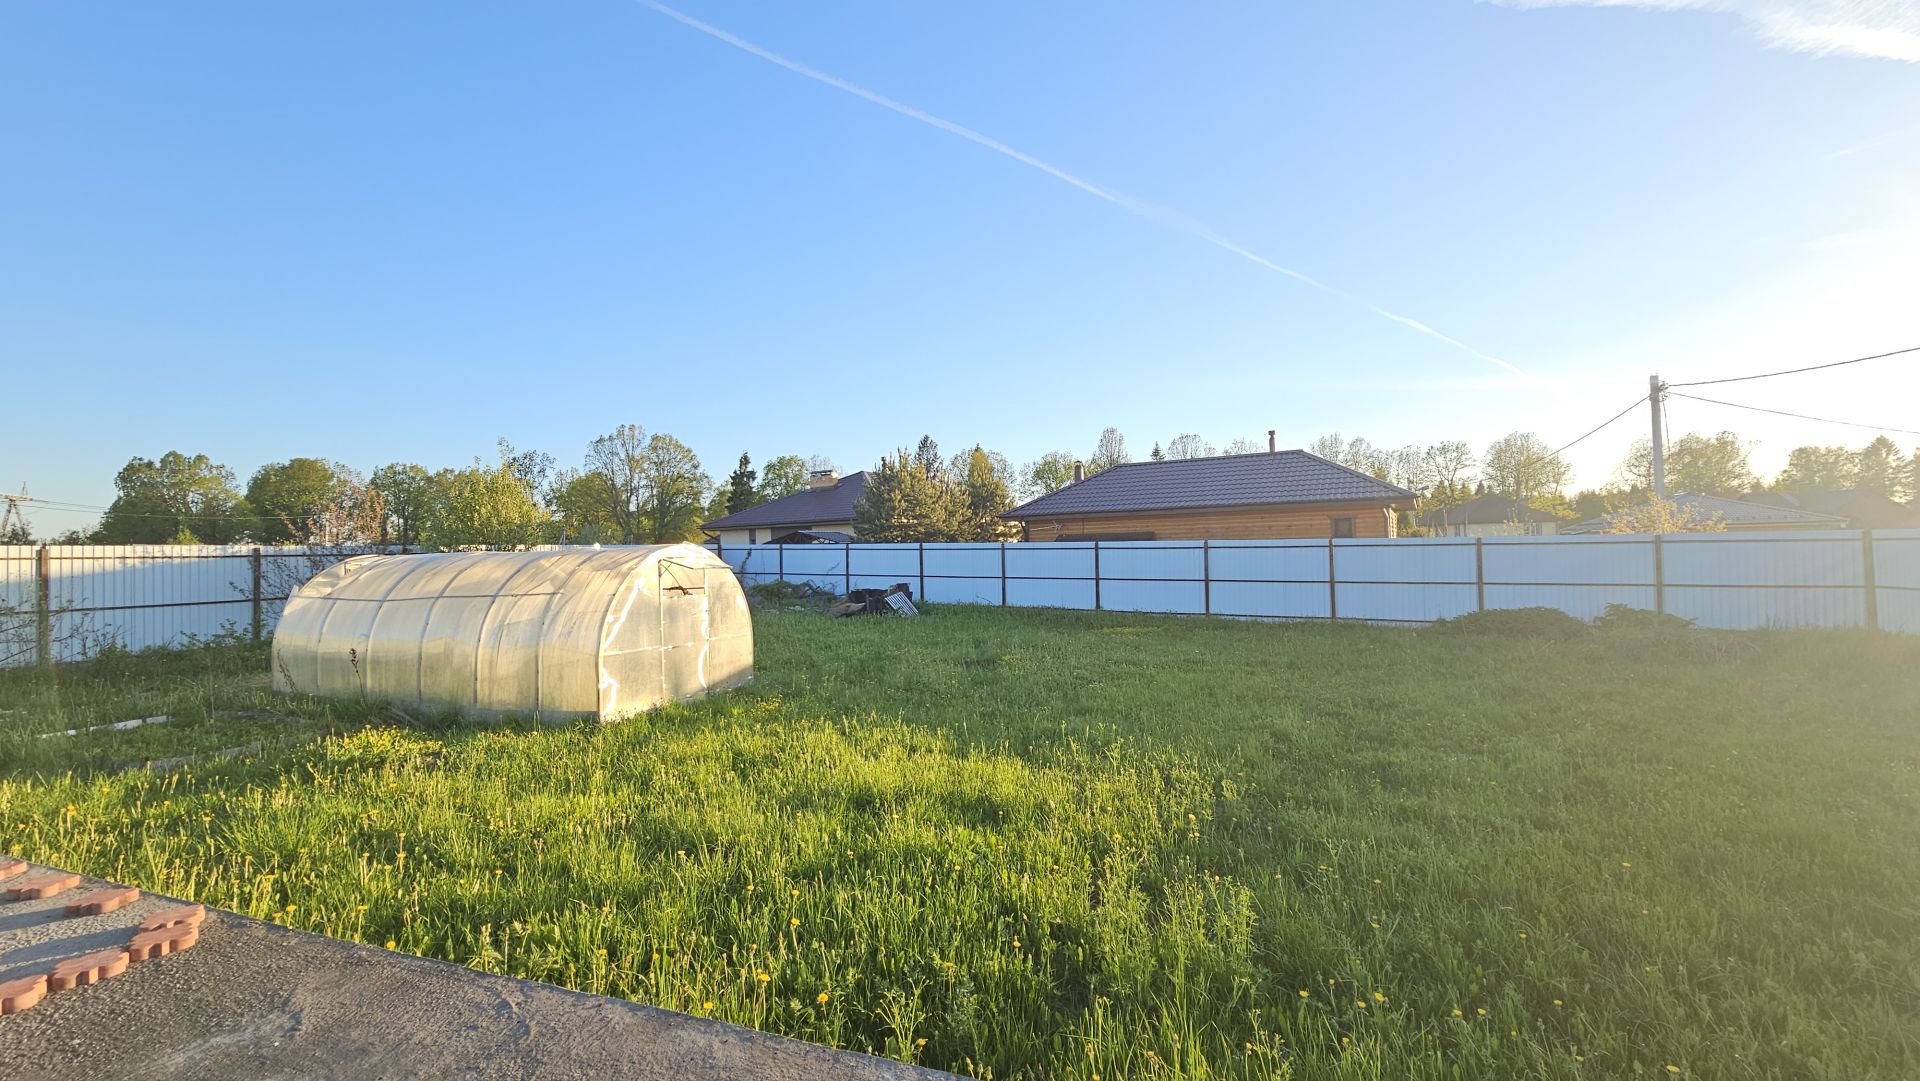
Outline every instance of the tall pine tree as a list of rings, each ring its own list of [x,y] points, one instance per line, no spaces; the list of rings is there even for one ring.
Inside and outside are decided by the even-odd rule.
[[[749,454],[744,450],[739,459],[736,469],[729,475],[726,508],[729,514],[736,513],[754,505],[758,502],[755,485],[757,473],[751,466]]]

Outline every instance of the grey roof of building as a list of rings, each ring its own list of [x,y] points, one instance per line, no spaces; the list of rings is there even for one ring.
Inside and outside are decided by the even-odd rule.
[[[1837,516],[1700,494],[1680,493],[1670,498],[1680,508],[1697,507],[1700,514],[1718,517],[1726,526],[1778,526],[1786,528],[1819,528],[1838,529],[1846,527],[1846,519]],[[1598,532],[1605,528],[1608,516],[1600,516],[1565,527],[1560,532],[1570,534]]]
[[[854,506],[864,493],[869,473],[862,471],[840,478],[833,487],[813,488],[761,504],[702,524],[702,529],[709,531],[732,528],[796,526],[848,522],[854,520]]]
[[[1423,526],[1516,523],[1543,523],[1559,521],[1559,517],[1514,498],[1487,494],[1449,508],[1437,509],[1420,515],[1418,521]]]
[[[1302,503],[1365,502],[1410,503],[1416,494],[1299,449],[1189,459],[1135,462],[1116,466],[1006,512],[1002,517],[1015,519],[1059,515]]]

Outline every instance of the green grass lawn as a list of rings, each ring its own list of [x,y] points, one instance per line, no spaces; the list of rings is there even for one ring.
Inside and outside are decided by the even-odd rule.
[[[481,728],[269,695],[259,647],[231,646],[0,675],[0,848],[304,928],[986,1077],[1621,1078],[1920,1078],[1920,641],[1846,633],[1540,636],[943,607],[916,621],[759,615],[759,681],[728,696],[607,727]],[[159,713],[176,721],[137,732],[38,740],[31,733]],[[116,770],[152,757],[198,754],[185,768]],[[273,739],[253,756],[210,753]]]

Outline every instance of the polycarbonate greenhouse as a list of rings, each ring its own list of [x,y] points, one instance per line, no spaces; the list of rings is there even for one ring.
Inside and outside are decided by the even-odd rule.
[[[451,707],[469,716],[615,719],[743,683],[752,677],[752,629],[746,599],[732,569],[706,549],[687,544],[596,549],[369,556],[348,559],[311,578],[289,598],[271,645],[274,687],[283,692],[378,699],[430,708]]]

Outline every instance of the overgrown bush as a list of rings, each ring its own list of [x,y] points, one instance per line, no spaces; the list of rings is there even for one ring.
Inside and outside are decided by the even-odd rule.
[[[1446,633],[1523,637],[1548,641],[1567,641],[1582,638],[1592,633],[1591,626],[1556,608],[1538,606],[1509,609],[1490,609],[1469,613],[1455,618],[1438,620],[1433,625],[1433,629]]]
[[[1614,603],[1607,606],[1603,613],[1593,619],[1593,626],[1602,633],[1619,636],[1676,636],[1695,631],[1694,621],[1669,614],[1640,609],[1624,604]]]
[[[748,585],[747,590],[750,600],[755,606],[772,608],[817,607],[836,598],[836,594],[831,591],[821,589],[809,582],[791,582],[783,580]]]

